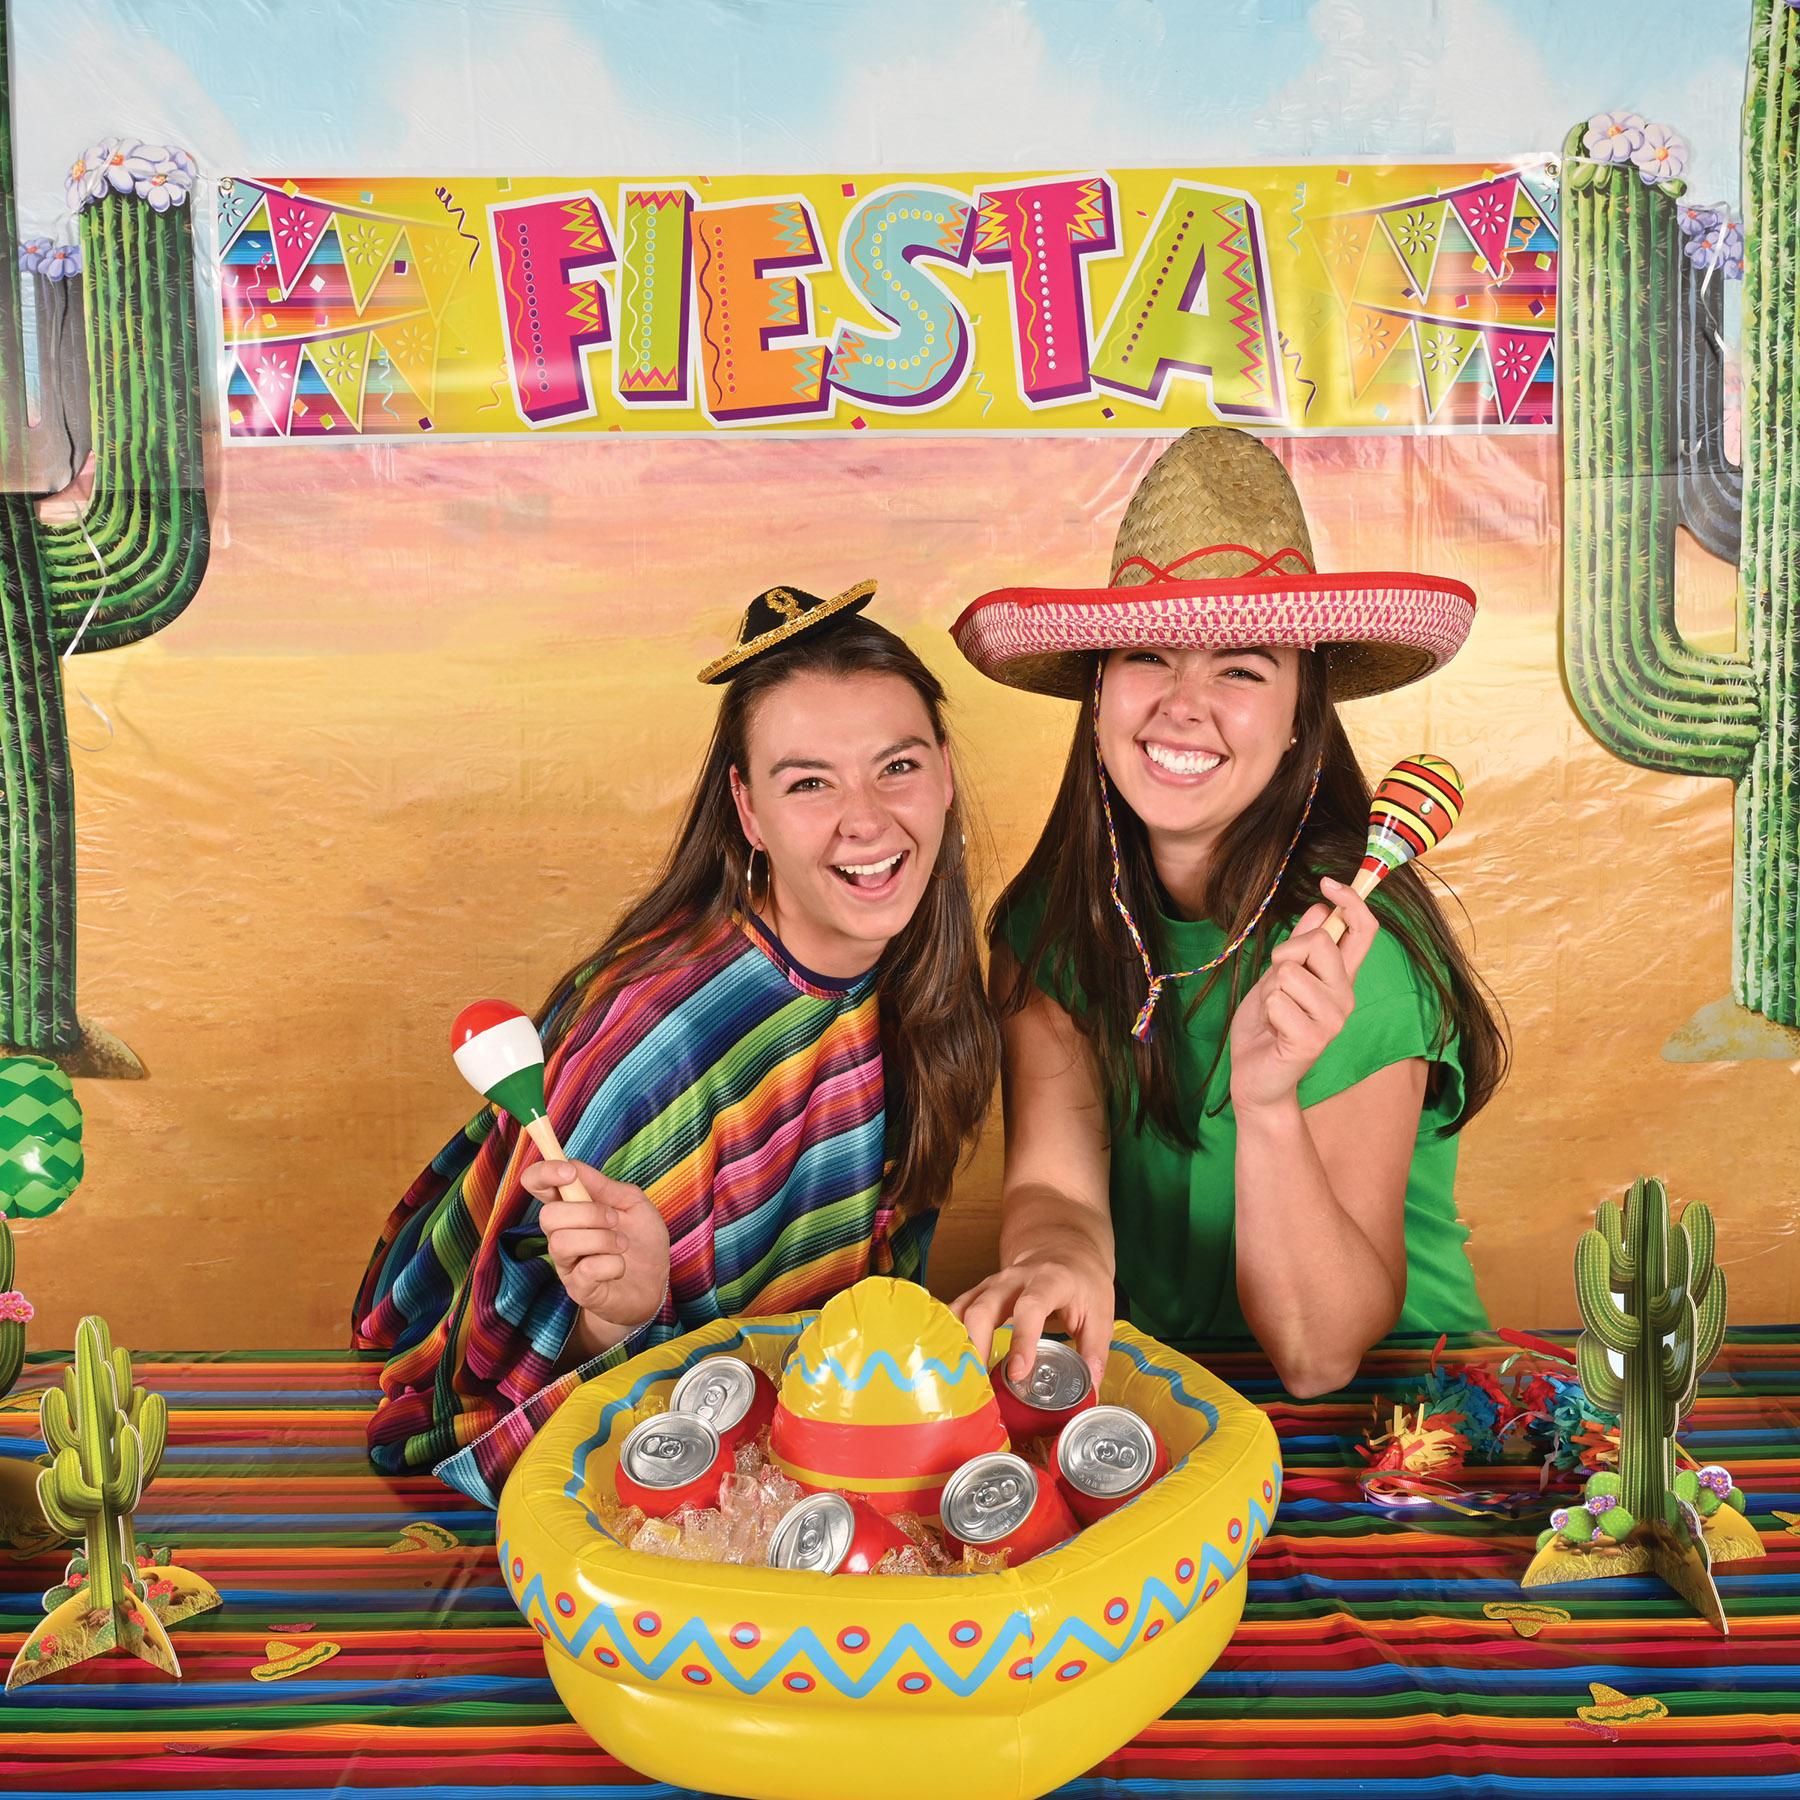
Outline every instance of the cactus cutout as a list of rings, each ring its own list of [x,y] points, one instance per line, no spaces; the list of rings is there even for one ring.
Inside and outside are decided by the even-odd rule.
[[[1591,733],[1616,756],[1642,767],[1735,782],[1733,1001],[1707,1008],[1664,1052],[1677,1059],[1795,1054],[1791,1032],[1800,1019],[1800,559],[1800,374],[1791,355],[1800,264],[1800,11],[1783,0],[1756,0],[1744,125],[1746,218],[1740,239],[1717,254],[1684,253],[1682,182],[1662,179],[1644,148],[1657,131],[1632,115],[1605,115],[1569,134],[1562,166],[1563,244],[1564,674],[1572,702]],[[1681,523],[1710,552],[1736,558],[1740,572],[1737,647],[1730,655],[1701,651],[1685,640],[1676,622],[1675,530]],[[1743,465],[1740,479],[1723,457],[1716,343],[1721,279],[1743,269]]]
[[[98,146],[71,169],[69,203],[78,212],[94,461],[92,494],[64,499],[76,516],[52,524],[41,517],[32,477],[47,465],[26,427],[19,253],[14,218],[7,24],[0,4],[0,635],[0,966],[0,1045],[47,1055],[75,1074],[141,1076],[142,1066],[123,1043],[76,1014],[73,798],[60,657],[126,645],[167,625],[197,593],[208,559],[209,531],[203,482],[200,351],[193,238],[186,200],[196,171],[184,152],[126,142]],[[62,340],[70,321],[67,305],[40,321],[40,334],[55,363],[45,371],[42,433],[58,431],[74,354]]]
[[[35,1550],[57,1540],[49,1535],[37,1499],[37,1480],[42,1468],[42,1461],[0,1454],[0,1542],[21,1550]],[[0,1212],[0,1408],[8,1397],[23,1368],[26,1326],[34,1311],[24,1295],[14,1289],[15,1257],[13,1242],[5,1216]],[[0,1409],[0,1436],[13,1435],[7,1428],[7,1414]]]
[[[62,1584],[45,1597],[46,1613],[15,1657],[6,1682],[8,1691],[118,1648],[177,1678],[180,1665],[165,1628],[166,1617],[185,1617],[219,1604],[218,1594],[202,1578],[139,1554],[131,1517],[162,1455],[168,1414],[162,1397],[134,1387],[128,1352],[113,1347],[104,1320],[88,1316],[77,1326],[74,1365],[42,1398],[42,1429],[54,1459],[39,1479],[39,1501],[46,1519],[61,1535],[83,1538],[83,1552],[71,1561]],[[163,1591],[153,1601],[152,1585]]]
[[[1727,1628],[1710,1572],[1712,1563],[1762,1556],[1762,1544],[1744,1516],[1745,1498],[1722,1467],[1678,1468],[1676,1433],[1725,1334],[1726,1281],[1714,1258],[1714,1219],[1705,1204],[1691,1202],[1674,1225],[1664,1183],[1648,1178],[1635,1182],[1623,1202],[1605,1201],[1576,1248],[1576,1286],[1584,1330],[1577,1344],[1577,1374],[1590,1403],[1620,1415],[1619,1469],[1591,1477],[1579,1505],[1554,1513],[1522,1582],[1527,1586],[1653,1571],[1723,1632]]]

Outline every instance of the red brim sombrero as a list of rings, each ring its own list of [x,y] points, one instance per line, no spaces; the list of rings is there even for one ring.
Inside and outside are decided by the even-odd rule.
[[[959,649],[980,671],[1007,685],[1066,698],[1081,699],[1092,686],[1093,653],[1132,646],[1327,648],[1330,698],[1336,701],[1387,691],[1432,673],[1459,650],[1473,623],[1477,600],[1468,585],[1446,578],[1399,572],[1316,572],[1305,520],[1287,470],[1261,442],[1230,428],[1199,428],[1186,433],[1152,467],[1133,495],[1121,524],[1111,580],[1106,586],[1075,589],[1013,587],[986,593],[967,608],[951,629]]]

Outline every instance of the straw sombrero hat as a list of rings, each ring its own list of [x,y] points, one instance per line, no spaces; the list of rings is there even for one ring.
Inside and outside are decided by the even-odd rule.
[[[1061,697],[1081,698],[1092,684],[1092,652],[1135,645],[1328,647],[1330,697],[1342,700],[1389,690],[1429,674],[1449,659],[1466,639],[1477,604],[1472,589],[1455,580],[1411,573],[1322,573],[1316,570],[1305,516],[1287,469],[1261,441],[1233,428],[1189,429],[1155,462],[1135,490],[1121,522],[1108,585],[1081,589],[1007,588],[984,594],[951,627],[959,648],[979,670],[1004,684]]]

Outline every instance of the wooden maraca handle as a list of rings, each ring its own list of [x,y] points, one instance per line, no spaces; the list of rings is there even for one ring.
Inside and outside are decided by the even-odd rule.
[[[1350,885],[1352,890],[1365,900],[1378,884],[1384,872],[1365,868],[1360,868]],[[1341,908],[1334,908],[1321,928],[1335,942],[1340,942],[1347,928],[1347,919]]]
[[[548,1117],[540,1116],[525,1124],[526,1132],[546,1162],[552,1161],[565,1162],[570,1160],[561,1145]],[[591,1204],[592,1198],[578,1179],[560,1187],[558,1193],[563,1200],[577,1204]]]

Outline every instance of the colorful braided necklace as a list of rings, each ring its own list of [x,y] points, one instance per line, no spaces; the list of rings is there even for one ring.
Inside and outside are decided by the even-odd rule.
[[[1210,972],[1228,960],[1252,934],[1275,897],[1309,817],[1321,775],[1323,757],[1317,758],[1301,814],[1271,885],[1242,931],[1213,959],[1194,968],[1160,975],[1155,974],[1146,946],[1120,890],[1122,867],[1117,835],[1109,797],[1109,783],[1100,744],[1098,718],[1104,667],[1103,658],[1096,668],[1094,688],[1094,745],[1101,797],[1111,856],[1110,895],[1140,959],[1149,985],[1147,998],[1132,1028],[1131,1036],[1140,1042],[1149,1038],[1153,1016],[1164,987],[1169,983]]]

